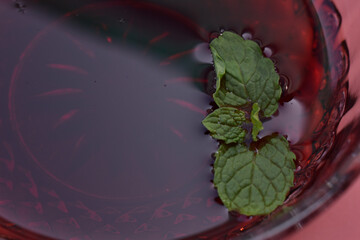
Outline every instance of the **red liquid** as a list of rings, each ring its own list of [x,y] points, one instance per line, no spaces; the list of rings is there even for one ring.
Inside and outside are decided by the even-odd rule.
[[[297,156],[297,176],[295,190],[309,181],[308,176],[318,164],[320,148],[326,150],[331,147],[332,137],[328,137],[329,128],[336,125],[337,120],[332,120],[332,106],[342,103],[338,98],[339,70],[332,73],[327,70],[339,62],[339,56],[330,54],[325,42],[326,33],[335,29],[320,29],[313,8],[302,1],[253,1],[186,1],[180,4],[174,1],[154,1],[143,3],[135,1],[80,1],[32,1],[23,2],[1,1],[0,6],[0,132],[1,139],[0,158],[0,217],[16,225],[9,225],[25,239],[32,238],[15,226],[54,238],[67,239],[169,239],[184,237],[198,239],[218,238],[223,239],[235,235],[256,223],[260,219],[230,214],[217,198],[217,193],[212,184],[212,154],[217,150],[217,142],[206,134],[201,122],[211,107],[214,80],[208,43],[221,29],[235,31],[247,38],[254,38],[277,65],[284,91],[279,113],[265,124],[264,136],[275,131],[287,135]]]

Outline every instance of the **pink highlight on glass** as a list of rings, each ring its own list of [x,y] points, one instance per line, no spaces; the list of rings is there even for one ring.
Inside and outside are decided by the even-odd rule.
[[[158,228],[154,226],[152,226],[146,223],[144,223],[137,228],[136,229],[134,232],[136,234],[144,232],[151,232],[158,231]]]
[[[177,203],[166,203],[165,201],[165,203],[160,206],[160,207],[156,209],[151,218],[152,221],[154,219],[165,218],[173,215],[173,213],[165,209],[166,208],[174,205]]]
[[[59,199],[59,197],[57,193],[53,190],[44,190],[47,194],[55,198]]]
[[[188,196],[188,198],[187,196],[182,207],[184,209],[185,209],[191,206],[191,205],[198,204],[202,201],[202,198],[192,197]]]
[[[43,212],[43,208],[41,203],[39,202],[34,203],[32,202],[23,202],[22,205],[32,208],[33,208],[38,212],[36,213],[42,214]]]
[[[195,48],[181,52],[175,54],[168,57],[167,60],[174,60],[190,54],[191,54],[196,51],[196,48]]]
[[[147,208],[143,207],[138,207],[134,209],[133,209],[118,217],[115,222],[118,223],[122,222],[126,222],[130,223],[133,222],[137,222],[137,219],[132,215],[139,214],[143,213],[147,211]]]
[[[197,112],[205,116],[207,115],[206,111],[196,106],[189,102],[182,100],[178,99],[174,99],[171,98],[167,99],[167,101],[172,102],[180,106],[188,109],[192,111]]]
[[[222,216],[210,216],[206,218],[208,219],[208,220],[213,223],[221,221],[224,219]]]
[[[10,203],[12,202],[9,200],[0,200],[0,206],[4,206],[9,204]]]
[[[131,216],[130,213],[126,213],[120,216],[116,219],[116,223],[126,222],[128,223],[137,222],[137,219]]]
[[[166,66],[170,64],[170,62],[168,61],[164,61],[159,64],[161,66]]]
[[[67,213],[69,212],[64,202],[65,201],[59,200],[61,201],[53,202],[49,202],[48,205],[56,208],[62,212]]]
[[[165,32],[155,37],[150,40],[147,47],[145,48],[144,53],[145,54],[146,54],[150,47],[156,43],[160,41],[166,37],[170,34],[169,32]]]
[[[163,60],[160,64],[160,66],[165,66],[170,64],[172,60],[175,60],[190,54],[194,53],[196,50],[196,48],[195,48],[188,50],[174,54],[170,56],[164,61]]]
[[[171,126],[170,125],[170,130],[181,139],[184,140],[184,137],[182,133],[178,130]]]
[[[179,214],[176,218],[174,224],[178,224],[184,221],[190,221],[196,218],[196,216],[188,214]]]
[[[2,178],[0,178],[0,183],[2,183],[6,185],[9,190],[13,190],[13,182],[10,180]],[[1,206],[1,202],[0,204]]]
[[[85,70],[79,67],[74,66],[70,65],[62,64],[47,64],[47,66],[54,69],[58,69],[68,71],[74,72],[82,75],[88,75],[88,72]]]
[[[85,207],[84,203],[79,201],[78,203],[77,201],[76,207],[83,210],[88,214],[88,218],[95,221],[100,222],[104,221],[102,219],[97,213],[86,206]]]
[[[56,123],[54,126],[54,128],[56,128],[69,120],[76,115],[79,111],[78,109],[74,109],[61,116],[60,118]]]
[[[155,37],[149,41],[150,46],[151,45],[154,44],[158,42],[169,35],[169,32],[165,32]]]
[[[22,168],[20,168],[20,171],[24,173],[24,174],[28,180],[28,183],[22,183],[23,187],[27,188],[27,189],[31,194],[32,195],[36,198],[40,197],[39,196],[37,186],[34,180],[30,171]]]
[[[83,142],[85,138],[85,135],[82,135],[77,141],[75,145],[75,148],[78,149],[81,145]]]
[[[68,38],[77,46],[77,48],[81,51],[86,55],[91,58],[95,58],[95,55],[93,51],[85,47],[84,46],[81,42],[74,37],[68,33],[65,33]]]

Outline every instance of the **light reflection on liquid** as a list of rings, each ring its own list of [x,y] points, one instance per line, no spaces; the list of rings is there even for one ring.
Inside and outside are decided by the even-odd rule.
[[[279,113],[273,116],[271,120],[264,123],[264,130],[260,132],[260,137],[266,136],[275,132],[288,136],[288,140],[293,144],[295,144],[299,142],[303,136],[304,132],[304,128],[308,119],[307,118],[307,114],[304,106],[301,102],[296,99],[292,99],[292,100],[279,106]]]

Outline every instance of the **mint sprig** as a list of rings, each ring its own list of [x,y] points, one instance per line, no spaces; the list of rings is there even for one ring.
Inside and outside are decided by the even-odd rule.
[[[217,78],[216,91],[213,96],[216,103],[219,107],[227,106],[242,107],[249,104],[258,103],[265,117],[269,117],[276,112],[281,94],[281,87],[279,84],[279,75],[276,73],[273,62],[269,59],[264,57],[260,47],[253,41],[249,40],[245,40],[235,33],[229,32],[224,32],[221,36],[213,40],[210,44],[210,48],[212,52]]]
[[[220,198],[228,209],[247,215],[261,215],[268,214],[282,204],[293,184],[295,164],[294,163],[295,155],[290,149],[288,141],[282,136],[276,135],[266,136],[259,140],[258,135],[263,128],[262,118],[269,117],[276,112],[281,92],[278,75],[275,71],[275,66],[271,60],[263,56],[261,49],[254,41],[242,39],[237,33],[225,32],[210,43],[217,78],[216,91],[212,96],[219,108],[210,114],[203,120],[203,124],[214,138],[221,141],[220,147],[217,152],[214,167],[214,184],[217,189]]]

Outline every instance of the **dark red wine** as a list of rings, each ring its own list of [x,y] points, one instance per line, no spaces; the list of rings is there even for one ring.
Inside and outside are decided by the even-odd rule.
[[[47,0],[11,1],[3,0],[0,5],[0,215],[7,227],[2,229],[4,236],[31,239],[53,238],[66,239],[225,239],[237,235],[260,221],[260,217],[248,217],[228,212],[219,199],[212,183],[212,154],[216,151],[218,143],[207,134],[201,122],[214,105],[212,97],[215,81],[211,55],[208,46],[209,42],[224,30],[234,31],[246,38],[255,40],[262,48],[265,55],[275,62],[283,90],[281,105],[277,114],[266,122],[264,135],[277,132],[287,136],[297,157],[297,175],[290,199],[295,198],[320,163],[321,157],[331,146],[333,135],[329,136],[341,114],[335,117],[333,109],[341,103],[345,95],[338,87],[345,65],[339,65],[345,56],[337,53],[332,45],[337,24],[320,27],[319,18],[333,12],[333,8],[325,2],[320,15],[306,0],[272,1],[261,0],[139,1],[95,1]]]

